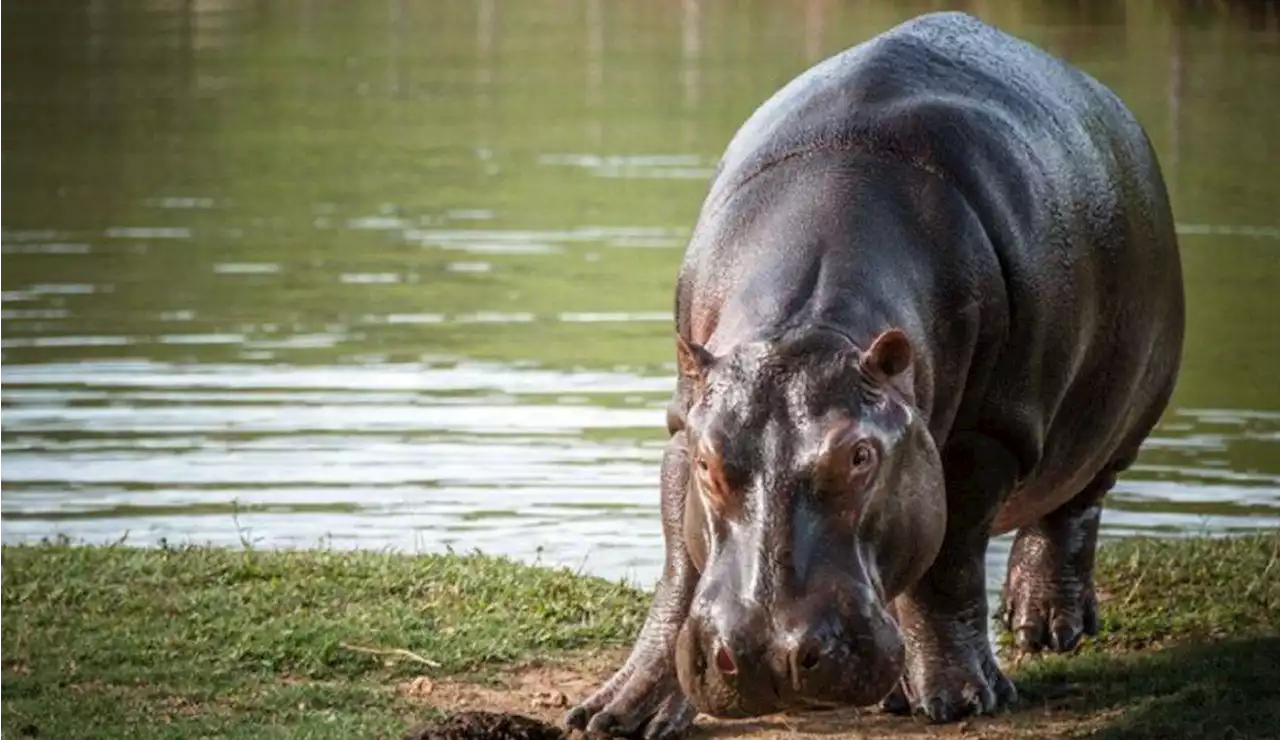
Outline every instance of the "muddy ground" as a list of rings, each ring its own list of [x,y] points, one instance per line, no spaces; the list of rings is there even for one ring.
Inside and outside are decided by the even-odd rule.
[[[747,720],[722,721],[699,716],[691,738],[723,738],[740,737],[762,740],[821,738],[827,740],[835,734],[843,738],[1048,738],[1089,734],[1107,723],[1108,715],[1093,712],[1086,716],[1050,705],[1030,706],[1024,700],[1014,710],[994,717],[972,719],[955,724],[933,725],[922,720],[884,714],[875,710],[844,710],[798,715],[775,715]],[[402,683],[398,688],[403,696],[448,713],[492,713],[513,714],[540,720],[558,729],[567,707],[584,698],[625,660],[625,652],[595,654],[573,663],[528,663],[503,671],[484,683],[423,677]],[[486,736],[473,728],[491,728],[493,738],[550,740],[539,726],[507,722],[484,714],[460,718],[461,722],[413,728],[408,735],[416,740],[456,740]]]

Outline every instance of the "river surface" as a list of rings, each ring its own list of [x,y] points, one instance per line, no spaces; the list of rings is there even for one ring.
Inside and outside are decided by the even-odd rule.
[[[656,487],[666,401],[673,386],[672,288],[677,266],[716,159],[736,127],[777,87],[816,61],[941,3],[537,0],[453,2],[5,2],[3,6],[3,542],[16,543],[64,534],[76,540],[304,547],[483,550],[651,584],[662,564]],[[1280,20],[1274,3],[967,3],[968,10],[1050,49],[1099,77],[1126,100],[1149,130],[1170,182],[1186,272],[1188,334],[1180,388],[1162,423],[1107,501],[1105,535],[1229,533],[1280,526]],[[989,580],[999,581],[1007,538],[993,546]]]

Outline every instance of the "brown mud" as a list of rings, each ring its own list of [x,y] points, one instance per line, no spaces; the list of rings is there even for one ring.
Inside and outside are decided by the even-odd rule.
[[[538,662],[516,665],[483,682],[420,678],[399,685],[400,694],[449,715],[444,721],[419,725],[410,730],[405,740],[557,740],[581,737],[580,733],[565,733],[561,720],[570,705],[585,698],[623,662],[626,653],[594,654],[569,662]],[[747,737],[753,740],[828,740],[832,737],[877,739],[884,738],[992,738],[998,740],[1088,735],[1107,724],[1114,712],[1079,713],[1051,702],[1034,705],[1022,701],[1013,711],[945,725],[930,724],[921,718],[890,715],[873,709],[848,709],[790,715],[777,715],[733,721],[699,717],[690,735],[690,739]]]
[[[521,715],[486,712],[461,712],[440,721],[419,726],[410,730],[404,740],[561,740],[564,736],[563,730],[544,722]]]

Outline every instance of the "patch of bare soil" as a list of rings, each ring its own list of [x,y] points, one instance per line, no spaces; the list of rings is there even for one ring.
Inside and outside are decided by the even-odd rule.
[[[561,740],[565,734],[562,730],[550,724],[519,715],[487,712],[463,712],[449,717],[441,721],[420,726],[409,731],[405,740]]]
[[[399,685],[400,694],[452,715],[443,722],[415,727],[406,740],[559,740],[566,735],[561,721],[569,706],[585,698],[621,664],[626,654],[609,654],[583,657],[571,663],[535,663],[516,666],[486,684],[421,678]],[[944,725],[933,725],[919,718],[894,716],[871,709],[851,709],[790,715],[774,715],[746,720],[719,720],[699,716],[690,738],[748,738],[752,740],[829,740],[833,736],[874,740],[885,738],[990,738],[994,740],[1018,740],[1077,736],[1103,726],[1111,718],[1097,713],[1088,717],[1047,706],[1036,707],[1023,704],[1016,711]]]

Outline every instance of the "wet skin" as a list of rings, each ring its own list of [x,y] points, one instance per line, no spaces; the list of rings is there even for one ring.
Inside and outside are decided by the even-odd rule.
[[[874,704],[946,721],[999,708],[1017,695],[996,664],[986,633],[984,553],[991,535],[1017,530],[1000,617],[1026,650],[1068,650],[1096,625],[1092,567],[1100,501],[1162,413],[1176,380],[1184,327],[1179,256],[1162,177],[1145,134],[1118,99],[1094,80],[1038,50],[960,13],[925,15],[823,63],[783,88],[744,123],[723,157],[682,265],[676,291],[678,386],[670,407],[661,481],[666,562],[649,618],[624,668],[567,716],[568,725],[608,735],[662,738],[682,735],[697,714],[747,716],[808,707]]]

